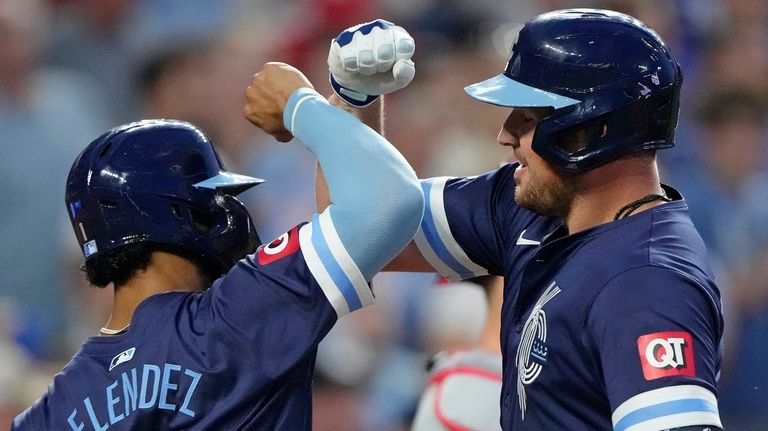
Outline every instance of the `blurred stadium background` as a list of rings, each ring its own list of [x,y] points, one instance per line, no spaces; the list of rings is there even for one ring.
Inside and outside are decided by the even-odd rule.
[[[408,89],[387,98],[388,137],[407,156],[420,176],[475,174],[491,169],[508,155],[493,143],[506,112],[474,102],[462,92],[463,86],[500,72],[505,63],[510,39],[521,23],[544,11],[566,7],[602,7],[630,13],[655,28],[672,47],[684,69],[685,81],[677,146],[661,155],[663,178],[683,191],[715,264],[727,316],[724,362],[720,384],[722,417],[728,430],[768,430],[768,127],[768,2],[757,0],[377,0],[0,0],[0,221],[0,428],[41,394],[50,380],[87,336],[94,335],[108,315],[112,291],[89,288],[78,270],[81,258],[68,224],[62,197],[67,172],[79,150],[107,128],[146,117],[178,118],[196,123],[210,134],[232,170],[268,179],[267,183],[244,194],[262,238],[268,241],[313,212],[313,158],[301,146],[281,146],[242,118],[243,90],[264,61],[283,60],[302,69],[322,93],[329,94],[325,59],[330,39],[347,26],[382,16],[403,26],[416,38],[417,78]],[[433,275],[383,274],[373,281],[378,305],[343,319],[320,347],[315,388],[315,430],[407,430],[426,377],[425,364],[435,351],[468,348],[478,335],[486,313],[482,292],[466,284],[438,288]]]

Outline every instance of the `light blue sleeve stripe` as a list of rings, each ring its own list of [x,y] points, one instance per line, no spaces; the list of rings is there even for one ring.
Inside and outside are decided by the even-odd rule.
[[[334,257],[320,228],[319,214],[315,214],[312,221],[314,228],[312,232],[312,244],[317,254],[331,278],[338,288],[347,303],[350,312],[362,308],[362,304],[352,283]]]
[[[455,259],[441,239],[437,231],[429,200],[432,184],[426,181],[422,181],[421,184],[425,197],[425,207],[424,216],[421,223],[421,228],[427,240],[433,249],[435,253],[446,265],[459,274],[462,279],[467,279],[476,276],[473,272],[464,266]]]
[[[641,408],[623,417],[614,427],[614,431],[623,431],[632,426],[646,421],[670,415],[695,412],[707,412],[717,414],[718,410],[716,406],[706,400],[696,398],[691,399],[686,399],[664,402],[652,406]]]

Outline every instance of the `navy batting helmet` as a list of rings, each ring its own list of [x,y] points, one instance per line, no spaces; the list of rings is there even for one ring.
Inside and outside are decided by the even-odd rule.
[[[628,153],[644,150],[672,147],[679,109],[679,94],[682,81],[681,69],[668,48],[656,33],[641,22],[627,15],[607,10],[572,9],[545,13],[525,24],[512,47],[511,58],[502,74],[465,88],[466,92],[480,101],[506,107],[553,107],[555,112],[540,121],[534,133],[532,148],[540,156],[553,165],[570,172],[583,172],[612,161]],[[578,148],[562,144],[563,138],[578,130],[586,130],[586,144]]]
[[[66,202],[73,228],[87,260],[127,244],[149,242],[177,247],[205,262],[213,264],[223,273],[259,245],[259,239],[247,209],[234,196],[264,180],[227,172],[209,139],[198,128],[186,122],[167,120],[146,120],[121,126],[106,133],[87,146],[74,162],[67,181]]]

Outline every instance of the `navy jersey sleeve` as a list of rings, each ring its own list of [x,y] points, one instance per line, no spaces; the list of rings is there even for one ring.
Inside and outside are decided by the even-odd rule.
[[[454,178],[443,177],[421,180],[425,198],[425,211],[420,228],[414,240],[422,254],[437,271],[452,281],[490,274],[502,275],[507,245],[514,241],[514,235],[534,217],[533,213],[519,207],[514,200],[515,185],[513,174],[517,164],[512,164],[476,177]]]
[[[267,377],[276,378],[311,354],[339,317],[373,302],[373,296],[369,286],[339,239],[327,212],[316,216],[313,222],[294,228],[241,261],[224,277],[218,280],[201,298],[195,324],[206,331],[216,331],[216,337],[200,337],[206,343],[217,343],[212,347],[225,349],[221,354],[230,354],[233,348],[245,359],[249,358]]]
[[[614,430],[656,430],[695,425],[711,425],[721,427],[716,396],[716,387],[720,358],[719,346],[722,333],[722,323],[718,300],[705,288],[681,273],[670,269],[655,267],[640,267],[624,272],[610,281],[596,298],[587,321],[586,349],[592,354],[602,373],[612,412]]]

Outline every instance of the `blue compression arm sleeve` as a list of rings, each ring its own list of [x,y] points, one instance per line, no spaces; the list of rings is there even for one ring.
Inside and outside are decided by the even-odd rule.
[[[351,114],[331,105],[319,94],[310,88],[302,88],[295,91],[290,97],[284,111],[284,123],[287,129],[316,156],[323,170],[332,203],[327,209],[341,241],[363,275],[368,281],[402,250],[413,237],[421,221],[424,205],[424,197],[414,171],[400,153],[386,140]]]

